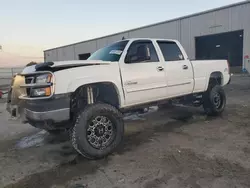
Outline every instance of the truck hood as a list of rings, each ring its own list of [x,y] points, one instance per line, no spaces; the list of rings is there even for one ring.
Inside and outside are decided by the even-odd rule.
[[[109,62],[100,61],[92,60],[77,60],[72,61],[66,61],[50,62],[40,63],[36,65],[30,66],[23,69],[22,74],[26,74],[33,73],[37,71],[49,71],[54,72],[66,69],[78,67],[89,66],[105,65],[109,65],[111,63]]]

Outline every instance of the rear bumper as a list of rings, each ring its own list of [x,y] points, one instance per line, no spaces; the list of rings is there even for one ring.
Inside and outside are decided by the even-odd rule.
[[[231,83],[231,78],[233,75],[234,74],[229,74],[229,80],[227,84],[227,85]]]
[[[231,76],[230,76],[229,80],[227,84],[227,85],[231,83]]]

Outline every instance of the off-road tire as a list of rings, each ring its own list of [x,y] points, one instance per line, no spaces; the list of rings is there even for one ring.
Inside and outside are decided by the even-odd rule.
[[[65,132],[65,130],[57,129],[53,130],[45,130],[50,134],[56,136],[61,134],[61,133]]]
[[[104,157],[108,155],[114,151],[117,147],[122,142],[124,134],[124,126],[123,117],[121,113],[114,107],[108,104],[101,103],[97,103],[95,104],[89,105],[80,112],[79,113],[76,120],[75,124],[72,129],[70,138],[73,146],[76,150],[78,152],[83,156],[89,159],[99,159]],[[111,143],[106,147],[101,149],[97,149],[91,145],[87,139],[87,129],[91,120],[95,117],[96,117],[101,115],[109,118],[112,123],[115,127],[114,137]]]
[[[158,109],[164,109],[162,110],[166,109],[170,109],[173,108],[173,104],[171,100],[168,101],[168,102],[161,104],[158,105]]]
[[[203,107],[207,115],[212,116],[217,116],[221,114],[224,110],[226,105],[226,97],[224,89],[219,85],[214,85],[216,86],[210,86],[206,92],[204,93],[203,98]],[[215,97],[219,95],[220,97],[220,105],[216,105],[219,104],[215,101]]]

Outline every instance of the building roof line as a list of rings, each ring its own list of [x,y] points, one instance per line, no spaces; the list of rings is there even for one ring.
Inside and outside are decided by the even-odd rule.
[[[223,6],[221,7],[215,8],[208,10],[192,14],[185,16],[180,17],[171,19],[169,20],[164,21],[155,23],[153,24],[147,25],[132,29],[127,30],[120,32],[119,32],[104,36],[91,39],[66,45],[61,46],[45,50],[43,51],[45,52],[53,50],[60,48],[72,46],[83,43],[88,42],[105,38],[117,35],[134,31],[141,29],[142,29],[154,26],[159,25],[166,23],[167,23],[184,19],[197,16],[208,13],[229,8],[246,4],[250,3],[250,0],[246,0],[244,1],[228,5]]]

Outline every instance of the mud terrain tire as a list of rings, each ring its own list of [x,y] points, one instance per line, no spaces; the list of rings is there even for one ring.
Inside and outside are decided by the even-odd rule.
[[[75,124],[71,132],[71,141],[73,146],[80,154],[89,159],[97,159],[102,158],[108,155],[113,152],[122,141],[124,134],[124,126],[123,117],[121,113],[114,107],[108,104],[101,103],[97,103],[88,106],[79,113]]]
[[[211,87],[204,93],[203,100],[203,105],[204,109],[207,114],[207,115],[214,116],[220,115],[224,110],[226,105],[226,96],[224,91],[222,87],[218,85],[214,85],[216,86]]]

